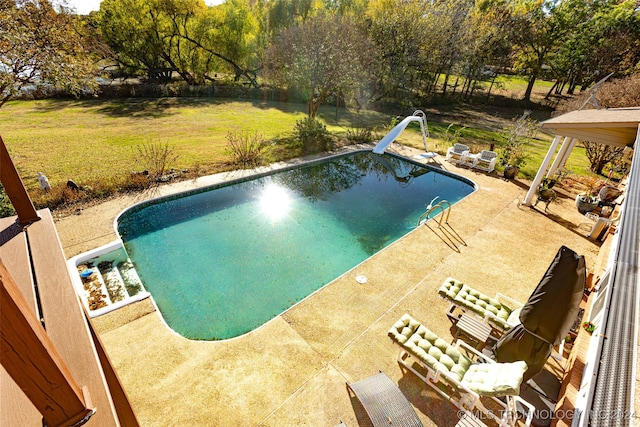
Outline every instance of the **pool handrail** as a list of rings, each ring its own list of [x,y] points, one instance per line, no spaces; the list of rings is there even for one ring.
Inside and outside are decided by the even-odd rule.
[[[450,215],[451,204],[447,200],[443,200],[436,204],[432,206],[430,205],[426,211],[422,214],[420,216],[417,222],[417,226],[421,225],[425,223],[430,219],[436,218],[438,214],[441,217],[437,220],[439,229],[442,225],[444,218],[444,223],[448,225],[449,213]],[[431,218],[428,216],[433,212],[439,211],[441,212],[437,214]]]

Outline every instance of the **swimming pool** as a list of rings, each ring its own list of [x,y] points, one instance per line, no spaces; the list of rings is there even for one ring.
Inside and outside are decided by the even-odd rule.
[[[235,337],[255,329],[415,228],[418,217],[425,212],[427,204],[436,197],[454,203],[475,190],[475,185],[464,178],[390,154],[377,155],[369,151],[357,151],[300,166],[193,192],[142,203],[123,212],[117,220],[118,231],[145,287],[151,294],[165,321],[173,330],[190,339],[211,340]]]

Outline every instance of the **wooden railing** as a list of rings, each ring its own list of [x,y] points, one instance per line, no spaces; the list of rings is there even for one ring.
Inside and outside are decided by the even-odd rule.
[[[116,373],[75,292],[51,214],[48,209],[36,211],[19,176],[3,142],[0,137],[0,180],[16,211],[18,217],[0,218],[0,425],[17,426],[76,426],[81,425],[138,427],[138,422]]]
[[[24,297],[2,261],[0,260],[0,339],[0,356],[1,364],[19,387],[27,392],[28,397],[49,425],[56,426],[73,425],[88,419],[94,413],[88,390],[78,384],[58,352],[41,324],[29,307]]]
[[[18,216],[18,220],[21,225],[26,225],[40,219],[30,198],[20,178],[10,157],[7,149],[0,135],[0,180]]]

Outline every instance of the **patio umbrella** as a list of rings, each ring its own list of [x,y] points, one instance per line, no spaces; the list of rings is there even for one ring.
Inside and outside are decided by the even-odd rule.
[[[579,255],[563,245],[559,250],[537,287],[522,308],[519,318],[521,323],[510,330],[494,345],[493,350],[497,362],[511,362],[523,359],[529,367],[524,376],[525,381],[529,379],[542,370],[552,350],[552,346],[559,344],[567,335],[577,316],[585,285],[586,274],[584,257]]]

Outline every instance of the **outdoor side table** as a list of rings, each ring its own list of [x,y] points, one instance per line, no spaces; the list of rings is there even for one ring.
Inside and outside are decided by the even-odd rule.
[[[455,326],[454,338],[458,339],[461,338],[473,346],[478,350],[482,350],[485,346],[491,334],[491,326],[481,321],[475,316],[464,313],[460,317]]]

